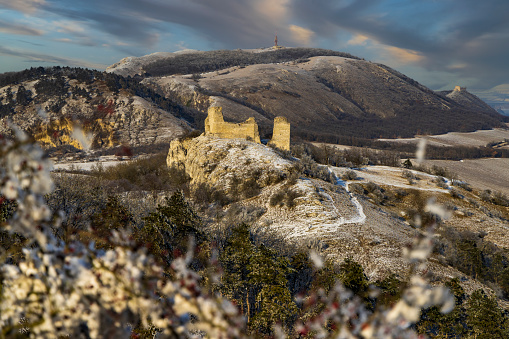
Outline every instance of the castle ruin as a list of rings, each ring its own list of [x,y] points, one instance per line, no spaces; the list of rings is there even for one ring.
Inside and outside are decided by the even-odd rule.
[[[285,117],[275,117],[274,122],[273,133],[272,138],[269,143],[281,149],[286,150],[290,150],[290,124]]]
[[[466,87],[456,86],[455,85],[454,91],[459,92],[464,92],[466,91]]]
[[[254,118],[252,117],[242,123],[233,123],[225,122],[222,111],[222,107],[209,107],[208,111],[208,115],[205,121],[205,135],[211,135],[223,138],[238,138],[250,140],[254,142],[261,143],[257,124]],[[269,143],[283,150],[290,150],[290,124],[285,117],[276,117],[274,121],[273,137]]]

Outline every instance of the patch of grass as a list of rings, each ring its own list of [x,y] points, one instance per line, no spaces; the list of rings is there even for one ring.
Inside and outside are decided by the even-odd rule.
[[[118,183],[124,190],[141,190],[150,191],[173,190],[179,189],[187,191],[187,185],[190,180],[189,176],[182,170],[175,168],[168,168],[166,162],[166,152],[122,163],[118,165],[105,168],[99,165],[93,168],[90,174],[97,178]]]

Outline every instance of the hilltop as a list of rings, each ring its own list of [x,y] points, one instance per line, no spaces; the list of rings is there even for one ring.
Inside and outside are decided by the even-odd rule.
[[[438,134],[453,131],[470,131],[500,127],[504,117],[466,90],[457,95],[451,95],[447,92],[434,92],[410,78],[384,65],[370,62],[341,52],[306,48],[284,48],[280,49],[192,52],[179,54],[150,56],[137,58],[137,66],[130,69],[125,63],[109,68],[107,72],[135,75],[145,78],[142,82],[167,97],[204,113],[212,103],[225,107],[225,118],[235,122],[245,121],[248,116],[254,116],[260,125],[262,137],[269,137],[270,132],[269,123],[275,116],[284,116],[292,123],[294,136],[307,140],[341,142],[348,138],[409,137],[418,134]],[[205,114],[194,116],[200,129]]]

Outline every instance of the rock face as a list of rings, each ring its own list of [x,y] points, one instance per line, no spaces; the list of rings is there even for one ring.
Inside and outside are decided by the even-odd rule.
[[[385,137],[410,137],[416,134],[440,134],[452,131],[470,131],[501,126],[502,116],[489,106],[473,100],[466,101],[459,97],[435,92],[389,67],[356,58],[326,55],[310,57],[281,62],[275,62],[267,56],[268,61],[263,63],[240,65],[208,72],[183,75],[177,72],[191,68],[197,63],[205,70],[223,63],[228,65],[232,59],[216,59],[207,61],[204,54],[189,54],[189,68],[183,68],[184,59],[177,62],[175,58],[162,59],[153,64],[164,65],[163,61],[169,65],[167,73],[157,72],[157,76],[146,77],[143,82],[171,98],[202,112],[202,116],[196,116],[194,120],[203,121],[207,110],[210,106],[223,106],[224,120],[239,123],[253,116],[257,122],[261,139],[270,138],[273,118],[283,115],[292,125],[292,136],[331,142],[341,141],[341,136],[374,138]],[[145,68],[150,74],[155,67],[146,63]],[[469,97],[468,92],[462,91],[460,97]],[[277,51],[290,53],[292,49]],[[270,54],[264,51],[261,55]]]
[[[192,184],[205,183],[212,186],[222,187],[228,190],[234,179],[244,180],[251,177],[254,172],[260,173],[260,177],[256,180],[261,187],[267,186],[271,176],[286,177],[294,164],[288,160],[283,159],[270,148],[260,144],[241,139],[226,139],[203,135],[194,139],[175,140],[171,142],[167,158],[167,165],[185,170],[192,180]]]
[[[80,70],[88,79],[78,78],[72,69],[65,71],[48,69],[43,75],[27,74],[33,79],[21,80],[16,84],[0,87],[0,107],[8,112],[0,115],[0,134],[8,134],[10,129],[7,120],[30,134],[42,145],[48,147],[71,145],[79,149],[88,148],[105,148],[120,145],[139,146],[166,143],[192,130],[188,122],[161,108],[149,98],[143,98],[135,94],[136,90],[117,89],[116,78],[112,78],[110,85],[97,78],[93,78],[87,70]]]

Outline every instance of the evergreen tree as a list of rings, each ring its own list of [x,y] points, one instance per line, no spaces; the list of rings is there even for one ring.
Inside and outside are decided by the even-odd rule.
[[[7,105],[13,105],[14,103],[14,99],[11,87],[8,87],[6,90],[6,95]]]
[[[287,325],[292,318],[297,315],[298,309],[292,298],[291,294],[288,288],[288,283],[287,276],[290,272],[289,262],[286,258],[278,256],[275,251],[261,245],[251,259],[249,265],[249,272],[250,283],[254,285],[258,291],[256,298],[256,308],[258,312],[253,316],[249,324],[250,328],[256,332],[262,334],[270,334],[276,324]]]
[[[113,196],[109,196],[105,207],[98,213],[92,216],[91,225],[92,233],[89,237],[96,242],[96,247],[108,249],[113,247],[113,245],[109,239],[112,235],[112,231],[117,230],[126,230],[131,228],[134,224],[133,217],[126,207],[121,204],[117,198]]]
[[[152,212],[144,219],[145,225],[136,235],[138,239],[149,246],[151,253],[160,258],[168,264],[174,258],[184,254],[188,251],[190,238],[194,238],[196,254],[205,254],[199,251],[206,241],[205,235],[201,229],[201,223],[200,219],[196,213],[186,201],[182,192],[177,190],[171,197],[165,197],[165,205],[158,205],[156,212]],[[203,257],[195,257],[191,265],[195,270],[204,266]]]
[[[391,305],[396,303],[400,298],[404,287],[404,282],[400,281],[395,274],[392,274],[381,281],[377,281],[375,285],[379,288],[380,292],[375,302],[375,305],[382,305],[387,307]]]
[[[0,254],[7,254],[9,258],[7,262],[13,263],[18,261],[23,256],[20,250],[24,243],[26,239],[22,236],[15,233],[11,233],[3,229],[0,229]],[[4,223],[13,216],[15,212],[17,207],[14,201],[7,200],[2,196],[0,194],[0,224]]]
[[[504,315],[499,307],[495,297],[486,295],[483,290],[480,289],[473,292],[467,303],[467,324],[469,328],[470,336],[477,339],[500,339],[509,337],[508,320]]]
[[[368,280],[365,274],[364,275],[363,267],[352,259],[347,257],[340,266],[339,278],[345,287],[350,290],[355,294],[361,297],[365,297],[369,284]]]
[[[27,91],[23,85],[20,85],[17,92],[16,97],[16,104],[19,105],[27,105],[31,100],[31,93],[28,89]]]
[[[407,159],[403,164],[404,168],[409,169],[413,167],[413,165],[410,159]]]
[[[243,223],[233,228],[231,236],[227,239],[225,247],[220,256],[220,261],[223,268],[224,272],[221,278],[221,292],[231,300],[233,300],[240,306],[243,313],[249,322],[252,313],[251,308],[251,300],[253,297],[253,289],[249,282],[249,271],[248,267],[251,259],[254,254],[255,248],[250,239],[249,225]]]
[[[458,279],[452,279],[445,284],[453,293],[455,298],[455,308],[450,312],[446,314],[441,313],[438,307],[435,306],[422,311],[420,320],[416,325],[417,331],[420,333],[424,333],[433,338],[462,338],[467,334],[466,323],[466,314],[463,305],[466,296],[463,289],[459,283]]]

